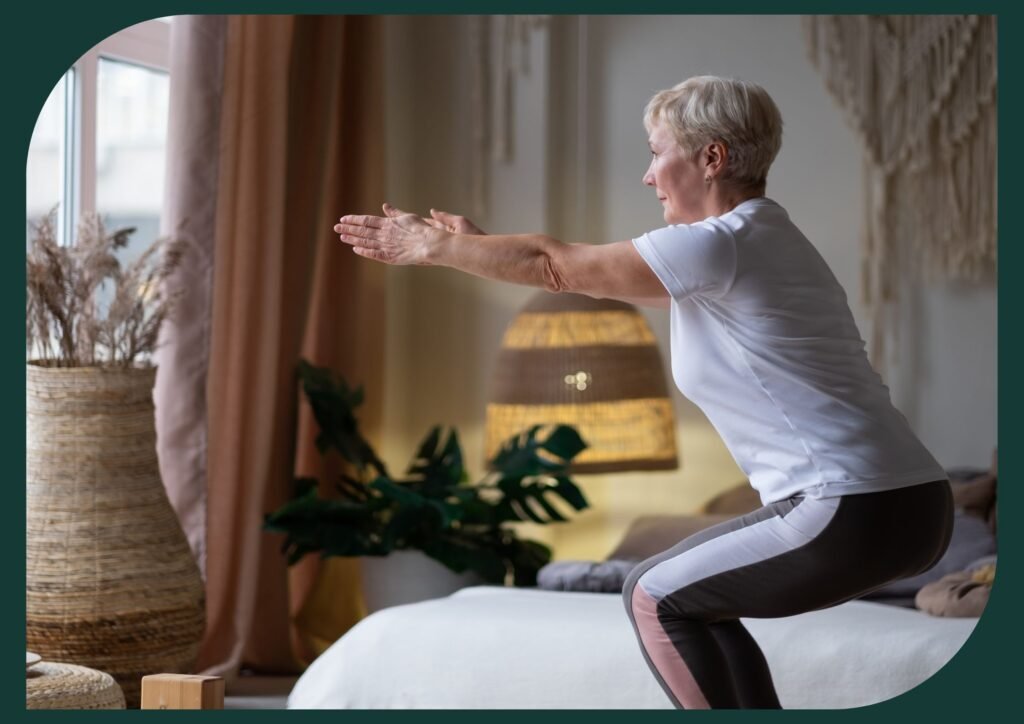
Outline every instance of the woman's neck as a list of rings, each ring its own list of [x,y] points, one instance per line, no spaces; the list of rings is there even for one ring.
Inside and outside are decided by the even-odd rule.
[[[710,190],[705,202],[705,209],[709,216],[720,216],[731,211],[744,202],[751,199],[764,197],[764,188],[753,189],[749,188],[739,189],[715,184]]]

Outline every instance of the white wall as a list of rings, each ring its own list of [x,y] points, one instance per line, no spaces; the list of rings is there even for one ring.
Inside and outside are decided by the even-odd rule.
[[[864,337],[868,336],[867,313],[860,301],[861,154],[859,145],[807,57],[798,16],[591,16],[582,25],[574,18],[555,18],[547,30],[535,33],[529,47],[530,73],[518,76],[515,97],[515,154],[509,163],[492,163],[489,209],[477,222],[491,231],[547,231],[571,240],[601,242],[632,237],[661,223],[660,208],[652,192],[640,183],[648,153],[640,113],[650,94],[694,74],[734,75],[763,84],[775,98],[785,121],[784,145],[769,178],[768,195],[780,202],[827,259],[847,293]],[[444,269],[392,269],[390,274],[384,454],[397,466],[432,423],[455,424],[461,431],[471,473],[482,470],[482,424],[490,376],[503,330],[530,291],[467,277]],[[906,288],[898,348],[900,366],[883,371],[898,406],[944,466],[987,466],[996,438],[996,298],[994,285],[933,283],[924,289]],[[470,209],[469,42],[465,17],[399,18],[389,20],[389,201],[422,213],[431,206],[459,211]],[[535,532],[555,544],[558,557],[597,556],[612,545],[629,519],[643,513],[689,511],[743,477],[698,409],[676,394],[683,467],[677,472],[579,478],[595,507],[569,528]],[[667,313],[652,311],[647,315],[666,350]]]

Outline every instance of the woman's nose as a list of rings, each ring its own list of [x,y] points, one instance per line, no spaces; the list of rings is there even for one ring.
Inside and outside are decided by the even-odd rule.
[[[650,186],[654,186],[654,180],[653,173],[648,169],[645,173],[642,179],[643,184]]]

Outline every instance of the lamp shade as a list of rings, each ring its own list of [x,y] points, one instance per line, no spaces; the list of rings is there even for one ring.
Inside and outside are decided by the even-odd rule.
[[[572,472],[603,472],[637,470],[665,470],[678,468],[673,408],[656,339],[642,314],[631,304],[579,295],[541,292],[532,297],[508,327],[498,357],[486,419],[486,459],[491,460],[505,440],[535,425],[569,424],[575,426],[589,447],[573,460]]]

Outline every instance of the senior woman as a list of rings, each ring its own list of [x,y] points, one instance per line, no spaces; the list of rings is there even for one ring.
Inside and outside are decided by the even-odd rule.
[[[698,533],[637,566],[624,585],[625,604],[647,663],[674,706],[681,708],[781,708],[766,659],[739,618],[788,616],[832,606],[933,566],[950,543],[953,511],[951,488],[944,472],[891,403],[888,390],[869,363],[844,292],[821,256],[778,203],[764,196],[767,173],[781,146],[782,121],[777,107],[763,88],[748,82],[701,75],[654,95],[643,114],[653,158],[642,182],[655,189],[667,225],[629,240],[600,245],[564,243],[543,234],[487,235],[463,217],[432,211],[429,220],[384,205],[385,216],[345,216],[334,229],[356,254],[385,263],[448,266],[486,278],[670,308],[672,373],[679,390],[703,410],[762,499],[761,509]]]

